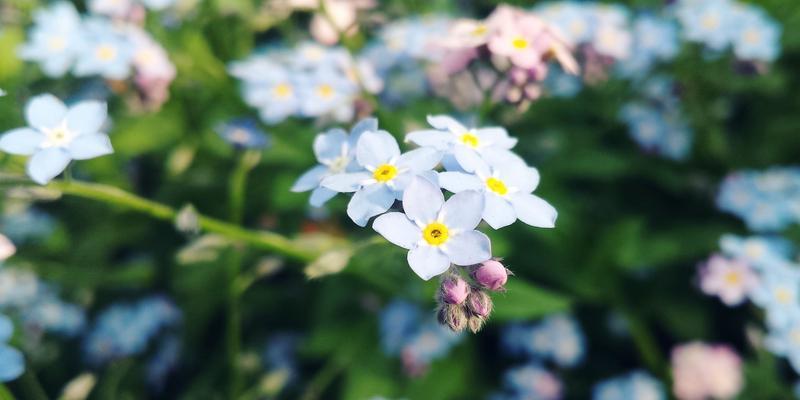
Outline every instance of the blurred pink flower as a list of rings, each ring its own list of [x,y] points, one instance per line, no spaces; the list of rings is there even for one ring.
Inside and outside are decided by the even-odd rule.
[[[723,345],[709,345],[699,342],[692,342],[675,347],[672,352],[673,391],[676,397],[681,400],[702,400],[711,398],[719,400],[731,399],[739,393],[743,384],[742,380],[741,359],[730,347]]]
[[[702,290],[705,294],[718,296],[726,305],[730,306],[737,305],[743,302],[747,296],[758,284],[758,280],[757,276],[747,264],[740,260],[729,259],[715,254],[700,268],[700,285]]]
[[[342,34],[349,36],[355,34],[358,30],[357,19],[358,11],[373,8],[377,4],[372,0],[290,0],[290,6],[296,9],[313,10],[315,12],[310,25],[310,31],[315,40],[321,43],[329,45],[335,44],[339,41]]]
[[[135,46],[133,64],[135,71],[134,80],[148,108],[157,110],[169,98],[169,87],[176,75],[176,68],[169,59],[166,51],[145,32],[137,28],[132,28],[130,34]]]

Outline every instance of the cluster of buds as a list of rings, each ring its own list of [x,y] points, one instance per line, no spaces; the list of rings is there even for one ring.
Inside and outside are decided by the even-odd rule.
[[[491,313],[493,304],[487,291],[503,291],[508,278],[511,272],[496,259],[491,259],[479,264],[468,267],[470,283],[456,270],[451,269],[448,273],[444,274],[437,295],[438,310],[437,315],[439,322],[457,333],[467,328],[474,333],[480,330]]]

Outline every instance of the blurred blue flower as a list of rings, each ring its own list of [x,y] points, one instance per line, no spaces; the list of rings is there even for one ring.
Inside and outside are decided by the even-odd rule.
[[[547,77],[544,82],[544,86],[549,96],[553,97],[570,98],[576,96],[583,88],[583,83],[580,77],[575,75],[569,74],[558,68],[554,68],[548,72]]]
[[[100,132],[107,118],[106,104],[93,101],[83,101],[69,108],[53,95],[47,94],[34,97],[26,104],[25,115],[29,127],[15,129],[7,132],[0,138],[0,150],[13,154],[31,156],[27,165],[27,171],[32,180],[40,184],[45,184],[58,175],[65,169],[71,160],[85,160],[113,153],[110,141],[106,134]]]
[[[733,47],[734,53],[738,58],[748,60],[774,61],[779,56],[781,49],[780,43],[781,27],[778,23],[765,14],[764,11],[750,4],[740,4],[735,10],[737,15],[736,22],[737,28],[734,33],[733,42]]]
[[[784,238],[767,236],[739,237],[735,235],[727,234],[720,237],[720,247],[725,254],[731,257],[747,261],[752,266],[760,270],[764,270],[775,264],[789,259],[793,249],[791,242]]]
[[[618,63],[618,69],[624,76],[633,77],[639,77],[650,71],[657,62],[670,60],[676,56],[680,46],[677,27],[672,21],[653,15],[645,14],[637,17],[633,22],[632,31],[634,42],[630,57],[622,60]]]
[[[0,230],[15,243],[22,244],[34,241],[50,236],[55,228],[56,223],[50,215],[30,207],[25,207],[24,209],[18,210],[11,210],[0,216]]]
[[[90,18],[84,21],[83,35],[84,43],[79,52],[74,69],[74,74],[80,77],[94,75],[99,75],[106,79],[119,80],[125,79],[130,75],[134,49],[133,45],[121,28],[114,25],[108,20],[100,18]]]
[[[388,304],[382,311],[380,317],[380,324],[381,342],[384,352],[388,355],[398,356],[408,340],[418,328],[420,323],[421,313],[419,308],[410,303],[399,300],[395,300]]]
[[[735,25],[734,12],[735,3],[731,0],[706,0],[702,1],[688,0],[680,0],[676,6],[676,15],[683,28],[683,34],[687,40],[700,43],[715,51],[722,51],[730,44],[734,31],[739,28]]]
[[[160,341],[155,353],[148,361],[146,367],[146,377],[148,384],[157,391],[162,390],[170,373],[176,369],[179,360],[181,343],[177,336],[172,335],[166,337]]]
[[[735,172],[727,176],[720,187],[717,199],[717,205],[721,210],[729,212],[744,220],[749,228],[756,231],[772,231],[782,229],[800,220],[800,167],[773,167],[764,171],[743,170]]]
[[[234,119],[218,126],[216,130],[219,135],[230,144],[238,148],[261,149],[269,145],[269,138],[264,132],[260,130],[256,121],[251,119]]]
[[[563,390],[563,386],[558,377],[551,372],[534,363],[516,367],[510,369],[504,373],[504,386],[505,392],[499,393],[491,397],[492,400],[557,400],[562,398]]]
[[[597,384],[593,389],[592,400],[662,400],[667,398],[663,384],[645,372],[639,371],[635,371],[630,373],[603,381]]]
[[[68,337],[74,337],[81,333],[85,325],[85,310],[78,305],[65,302],[59,298],[56,288],[38,279],[35,274],[29,271],[15,268],[6,267],[0,270],[0,311],[13,315],[23,323],[23,327],[28,331],[34,333],[48,332]]]
[[[242,80],[244,84],[242,90],[244,99],[246,103],[258,109],[260,116],[266,123],[273,124],[279,123],[290,116],[300,114],[300,84],[307,79],[304,73],[293,73],[283,66],[269,59],[264,55],[259,55],[240,62],[232,63],[229,69],[230,74]]]
[[[0,382],[6,382],[14,380],[24,372],[25,366],[24,357],[20,351],[6,344],[12,336],[14,328],[12,321],[6,316],[0,313]]]
[[[345,121],[353,115],[354,109],[352,97],[358,92],[358,88],[352,80],[333,68],[321,67],[306,77],[301,88],[300,97],[302,113],[306,116],[317,117],[324,115],[333,115],[336,120]]]
[[[536,325],[511,325],[504,331],[502,342],[506,351],[514,355],[522,356],[540,360],[551,360],[557,365],[564,368],[573,367],[581,362],[586,352],[585,337],[576,320],[569,316],[561,314],[557,314],[546,318]]]
[[[72,3],[65,1],[59,1],[46,8],[38,10],[34,13],[34,24],[29,33],[29,40],[19,48],[18,53],[21,59],[39,63],[44,73],[51,77],[61,77],[71,68],[79,52],[84,46],[84,38],[81,32],[81,18]]]

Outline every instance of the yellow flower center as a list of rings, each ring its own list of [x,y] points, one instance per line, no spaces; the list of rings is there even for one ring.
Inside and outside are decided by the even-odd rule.
[[[425,241],[429,244],[433,246],[438,246],[444,243],[448,240],[449,236],[449,232],[448,228],[443,224],[438,222],[434,222],[427,225],[423,231],[423,237]]]
[[[59,147],[64,146],[71,142],[73,137],[72,133],[63,126],[54,129],[45,131],[46,136],[46,140],[42,143],[42,147]]]
[[[482,36],[487,33],[488,29],[488,27],[484,24],[479,24],[473,29],[472,34],[474,36]]]
[[[725,282],[729,284],[730,285],[737,285],[741,282],[741,278],[739,273],[734,271],[731,271],[725,274]]]
[[[376,168],[373,173],[373,177],[379,182],[387,182],[391,180],[396,176],[398,172],[397,168],[393,165],[388,164],[384,164]]]
[[[327,84],[322,84],[324,85],[320,85],[317,89],[317,92],[320,97],[327,98],[329,98],[334,95],[334,91],[333,87]]]
[[[512,40],[512,45],[515,49],[520,50],[526,49],[529,45],[529,43],[525,38],[519,37],[517,37]]]
[[[755,29],[748,29],[744,34],[744,39],[746,43],[751,44],[756,44],[760,42],[761,38],[761,36],[759,32]]]
[[[477,148],[479,144],[479,139],[475,134],[468,132],[461,135],[460,140],[464,145],[474,148]]]
[[[98,47],[96,51],[96,55],[100,60],[105,61],[109,61],[115,58],[117,53],[116,49],[109,45],[103,45]]]
[[[501,196],[507,194],[508,189],[504,182],[499,179],[491,177],[486,180],[486,186],[492,191]]]
[[[232,133],[231,131],[230,137],[231,141],[235,143],[244,144],[248,142],[249,140],[249,136],[248,132],[243,129],[235,129]]]
[[[273,88],[274,95],[279,98],[285,98],[291,95],[293,91],[291,86],[290,85],[285,83],[281,83]]]
[[[60,37],[51,37],[48,42],[48,46],[51,50],[55,51],[59,51],[64,49],[66,46],[66,41],[64,38]]]
[[[710,29],[716,29],[719,24],[718,18],[716,15],[710,14],[712,15],[706,15],[702,20],[702,24],[705,28]]]
[[[784,304],[788,304],[791,300],[791,296],[792,298],[790,291],[784,288],[778,288],[775,292],[775,297],[779,303]]]

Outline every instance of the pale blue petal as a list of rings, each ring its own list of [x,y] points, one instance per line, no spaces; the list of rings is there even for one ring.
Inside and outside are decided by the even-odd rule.
[[[554,228],[557,217],[557,212],[555,208],[544,200],[535,195],[523,193],[518,193],[510,196],[510,199],[519,220],[529,225],[544,228]]]
[[[424,178],[418,176],[413,178],[411,182],[406,188],[403,195],[403,207],[409,218],[419,225],[426,225],[436,219],[441,208],[444,202],[444,197],[440,188]]]
[[[487,143],[492,146],[496,146],[505,149],[511,149],[516,145],[517,139],[509,136],[505,128],[498,127],[489,127],[485,128],[477,129],[476,133],[481,143]]]
[[[491,243],[488,237],[484,234],[478,231],[470,230],[456,235],[452,237],[445,243],[444,250],[452,263],[461,266],[466,266],[481,263],[491,258]]]
[[[309,201],[310,205],[314,207],[320,207],[326,203],[329,200],[335,196],[338,192],[333,191],[322,187],[318,187],[312,191]]]
[[[510,225],[516,221],[517,217],[513,205],[507,200],[493,193],[486,191],[484,193],[485,205],[483,215],[483,219],[494,229],[498,229]]]
[[[356,154],[359,164],[365,167],[377,167],[388,162],[392,159],[400,155],[399,147],[394,137],[386,131],[380,131],[376,132],[367,132],[362,135],[358,142]]]
[[[449,116],[444,115],[440,115],[432,116],[430,115],[426,117],[429,124],[437,129],[444,130],[454,133],[459,134],[465,132],[467,129],[460,123],[453,118]]]
[[[424,130],[408,133],[405,137],[405,141],[413,143],[419,146],[428,147],[432,147],[444,151],[450,148],[455,138],[453,134],[437,130]]]
[[[348,144],[348,138],[347,134],[344,130],[337,128],[326,131],[316,136],[313,145],[314,153],[319,161],[329,161],[340,157],[345,154],[343,151],[344,147]]]
[[[384,213],[391,207],[395,200],[394,194],[386,185],[380,184],[374,184],[366,187],[356,192],[351,199],[347,208],[347,215],[358,225],[362,227],[366,226],[369,219],[374,216]]]
[[[114,153],[108,136],[104,134],[84,134],[75,138],[69,145],[69,153],[72,159],[79,160],[84,160]]]
[[[400,156],[396,164],[401,167],[410,169],[412,171],[417,173],[435,168],[438,165],[442,158],[442,153],[436,149],[430,148],[419,148],[405,153]]]
[[[465,146],[456,146],[453,150],[453,154],[461,168],[466,172],[477,173],[483,175],[490,175],[490,170],[489,165],[483,159],[480,154],[473,149]]]
[[[97,101],[84,101],[77,104],[69,109],[66,116],[67,126],[70,130],[82,134],[91,134],[100,132],[107,118],[107,107],[106,103]]]
[[[363,183],[371,178],[371,174],[364,172],[358,172],[354,173],[342,173],[329,176],[323,179],[320,185],[328,189],[340,192],[353,192],[358,190],[362,187]]]
[[[442,188],[453,193],[457,193],[466,190],[479,190],[483,189],[483,184],[477,176],[461,172],[455,172],[450,171],[446,172],[440,172],[438,175],[439,182]]]
[[[300,176],[290,189],[293,192],[303,192],[317,188],[328,170],[327,166],[319,165],[310,169]]]
[[[0,314],[0,342],[7,342],[11,337],[13,333],[14,327],[13,329],[13,324],[7,316]]]
[[[410,267],[419,277],[426,281],[447,271],[450,267],[450,259],[441,250],[435,247],[425,245],[421,245],[409,251],[407,258]]]
[[[373,229],[390,242],[406,249],[412,249],[421,239],[421,229],[409,220],[405,214],[398,212],[392,212],[377,217],[373,223]]]
[[[473,230],[481,221],[484,209],[484,197],[482,193],[473,190],[469,190],[455,194],[446,201],[442,208],[442,215],[444,224],[450,229],[463,230]]]
[[[67,107],[57,98],[50,94],[45,94],[34,97],[30,99],[26,106],[25,113],[26,120],[30,126],[40,129],[54,128],[61,124],[67,113]]]
[[[448,171],[462,172],[466,172],[460,165],[452,153],[446,153],[442,159],[441,163],[445,170]]]
[[[32,155],[45,138],[43,134],[31,128],[18,128],[7,132],[0,138],[0,150],[11,154],[20,155]]]
[[[375,118],[367,118],[360,120],[357,124],[352,127],[349,139],[349,142],[352,148],[355,148],[362,134],[366,132],[374,132],[378,131],[378,120]]]
[[[0,381],[5,382],[11,381],[19,377],[24,371],[24,359],[22,353],[16,349],[13,348],[6,345],[0,345]]]
[[[415,173],[410,171],[399,174],[393,181],[393,186],[397,200],[402,200],[404,192],[407,187],[413,179],[415,177],[422,177],[439,188],[438,177],[436,171],[428,170],[419,173]]]
[[[47,183],[62,172],[70,162],[70,157],[65,149],[52,147],[36,152],[29,160],[27,166],[27,172],[33,181],[43,185]]]

